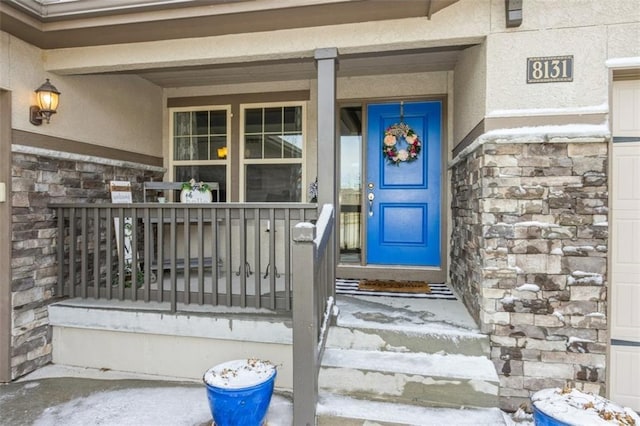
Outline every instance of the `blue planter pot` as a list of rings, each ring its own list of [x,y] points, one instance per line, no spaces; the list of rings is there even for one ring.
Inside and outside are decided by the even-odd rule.
[[[548,415],[539,409],[533,404],[533,418],[535,426],[573,426],[567,423],[562,422]]]
[[[618,416],[630,419],[627,424],[635,424],[640,425],[640,418],[632,409],[623,407],[601,396],[571,388],[550,388],[540,390],[531,396],[533,411],[533,418],[535,426],[578,426],[596,424],[618,424],[617,420],[610,423],[603,418],[610,417],[614,419]]]
[[[209,405],[215,426],[260,426],[264,423],[274,389],[275,380],[277,373],[274,367],[272,374],[264,381],[258,384],[252,386],[239,388],[229,388],[213,386],[205,381]]]

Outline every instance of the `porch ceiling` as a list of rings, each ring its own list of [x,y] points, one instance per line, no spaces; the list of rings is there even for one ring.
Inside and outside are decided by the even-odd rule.
[[[2,29],[36,46],[46,49],[102,45],[198,37],[310,27],[417,17],[429,17],[459,0],[217,0],[1,0],[0,5],[0,19]]]
[[[307,59],[220,65],[214,66],[186,67],[167,69],[145,70],[138,73],[138,75],[163,88],[247,83],[271,81],[285,81],[314,79],[318,76],[314,59]],[[338,77],[344,77],[398,73],[414,73],[453,70],[461,51],[469,45],[451,46],[450,47],[369,54],[339,56]]]

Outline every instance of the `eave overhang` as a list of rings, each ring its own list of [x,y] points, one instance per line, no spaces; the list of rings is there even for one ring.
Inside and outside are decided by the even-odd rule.
[[[459,0],[220,0],[56,0],[7,0],[0,3],[0,28],[5,31],[27,42],[43,49],[79,47],[213,36],[367,22],[418,17],[429,17]]]

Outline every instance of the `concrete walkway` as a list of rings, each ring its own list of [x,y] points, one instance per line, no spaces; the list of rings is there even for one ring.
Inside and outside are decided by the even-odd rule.
[[[0,386],[0,426],[15,426],[29,425],[46,426],[89,426],[93,425],[112,426],[155,426],[168,425],[203,426],[212,424],[205,388],[201,383],[175,381],[127,374],[89,369],[49,365],[16,382]],[[275,394],[272,399],[267,419],[269,426],[292,426],[292,404],[289,396]]]

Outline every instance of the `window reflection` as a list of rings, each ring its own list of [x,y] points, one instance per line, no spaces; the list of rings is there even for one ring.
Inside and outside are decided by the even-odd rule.
[[[361,263],[361,205],[362,155],[362,107],[357,105],[352,107],[344,107],[340,109],[340,195],[339,199],[340,223],[340,261],[344,263]]]

